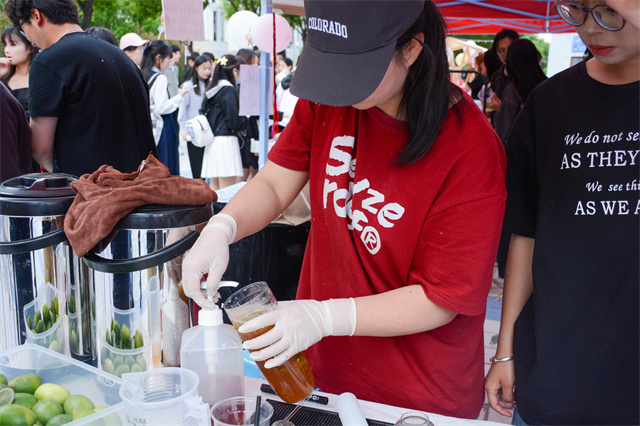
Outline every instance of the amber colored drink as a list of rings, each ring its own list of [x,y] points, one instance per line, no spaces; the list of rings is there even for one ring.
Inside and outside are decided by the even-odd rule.
[[[257,365],[278,396],[287,403],[295,403],[305,398],[313,391],[315,384],[314,377],[304,352],[300,352],[278,367],[267,369],[264,365],[266,361],[256,361]],[[224,303],[223,307],[236,329],[249,320],[269,311],[276,309],[277,303],[266,283],[258,282],[242,288],[228,298]],[[243,341],[250,340],[265,333],[274,326],[270,326],[248,333],[239,333]]]
[[[280,366],[268,369],[264,367],[265,361],[256,361],[257,365],[267,380],[281,399],[288,403],[294,403],[303,399],[313,391],[315,385],[314,378],[304,353],[300,352],[291,358]],[[270,326],[250,333],[239,333],[243,341],[250,340],[265,333],[274,326]],[[234,326],[240,327],[234,323]]]

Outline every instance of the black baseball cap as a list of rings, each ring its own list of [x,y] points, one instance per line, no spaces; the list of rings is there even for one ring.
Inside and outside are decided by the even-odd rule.
[[[290,90],[294,95],[310,101],[333,106],[349,106],[363,101],[373,93],[382,80],[393,56],[397,40],[414,24],[424,7],[425,0],[304,0],[307,23],[307,39],[296,69]]]

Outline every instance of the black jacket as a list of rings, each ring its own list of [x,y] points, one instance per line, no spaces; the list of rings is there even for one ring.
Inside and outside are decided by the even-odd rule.
[[[236,136],[239,131],[244,130],[247,125],[247,119],[243,116],[239,116],[238,111],[238,99],[236,91],[233,87],[227,86],[222,88],[213,98],[209,99],[205,98],[203,102],[202,111],[206,111],[206,116],[216,137],[217,136]]]

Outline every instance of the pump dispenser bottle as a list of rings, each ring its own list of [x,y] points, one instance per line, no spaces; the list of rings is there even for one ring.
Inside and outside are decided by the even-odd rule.
[[[211,406],[225,398],[244,395],[244,366],[242,344],[240,337],[232,325],[223,324],[222,310],[216,306],[213,310],[201,309],[198,314],[198,326],[186,330],[183,335],[180,353],[181,367],[194,371],[198,375],[200,380],[198,390],[203,400]],[[219,286],[238,286],[236,282],[222,281]]]
[[[172,280],[170,282],[169,294],[166,301],[162,307],[162,331],[163,361],[165,367],[180,367],[180,354],[181,342],[184,331],[189,328],[189,308],[180,297],[178,285]]]

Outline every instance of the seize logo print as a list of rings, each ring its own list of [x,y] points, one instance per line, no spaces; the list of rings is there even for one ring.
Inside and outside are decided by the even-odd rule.
[[[348,136],[335,137],[330,148],[329,160],[326,166],[326,174],[323,191],[323,205],[325,209],[332,206],[338,217],[347,218],[348,229],[360,234],[360,239],[371,254],[376,254],[380,249],[382,244],[377,226],[384,228],[392,228],[403,215],[406,209],[397,203],[385,203],[385,195],[371,188],[367,178],[354,183],[356,161],[353,157],[354,137]],[[353,205],[353,196],[360,193],[366,196],[360,200],[360,205]],[[340,187],[338,182],[345,182],[345,179],[335,179],[348,174],[348,188]]]

